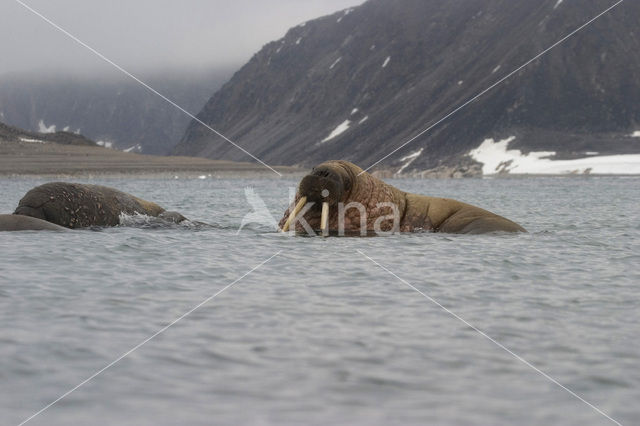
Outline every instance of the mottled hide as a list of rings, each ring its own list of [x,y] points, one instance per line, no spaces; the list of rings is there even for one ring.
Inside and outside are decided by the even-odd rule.
[[[185,219],[181,214],[173,212],[168,212],[157,204],[139,198],[115,189],[104,186],[59,182],[45,184],[32,189],[21,199],[14,213],[16,215],[29,216],[68,228],[83,228],[93,226],[114,226],[119,224],[120,214],[132,215],[137,213],[166,219],[170,221],[179,222]]]

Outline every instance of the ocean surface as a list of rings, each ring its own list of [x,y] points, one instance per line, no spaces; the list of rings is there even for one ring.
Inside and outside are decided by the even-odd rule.
[[[293,237],[277,233],[267,225],[248,224],[238,233],[243,217],[252,210],[244,191],[250,186],[278,220],[287,206],[292,179],[105,178],[73,180],[108,185],[153,201],[212,227],[163,226],[141,217],[128,218],[129,227],[55,232],[0,233],[0,425],[44,425],[96,424],[105,425],[299,425],[353,424],[358,425],[428,424],[447,425],[593,425],[640,424],[640,177],[598,177],[592,176],[451,180],[391,180],[394,185],[408,191],[463,200],[503,215],[527,227],[529,234],[472,236],[423,233],[361,238]],[[47,180],[38,178],[1,178],[0,213],[10,213],[27,190]]]

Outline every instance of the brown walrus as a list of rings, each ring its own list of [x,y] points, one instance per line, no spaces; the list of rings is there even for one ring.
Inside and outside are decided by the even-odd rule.
[[[59,182],[45,184],[32,189],[21,199],[13,215],[28,216],[44,220],[48,222],[69,228],[83,228],[93,226],[117,226],[120,222],[120,215],[124,213],[130,215],[137,213],[157,217],[178,223],[186,219],[182,214],[168,211],[156,204],[112,188],[96,185]]]
[[[351,234],[356,233],[364,234],[377,231],[390,232],[409,232],[421,230],[436,232],[476,234],[501,231],[506,232],[527,232],[523,227],[512,221],[483,209],[451,199],[431,197],[404,192],[374,177],[348,161],[328,161],[317,166],[301,180],[296,196],[294,211],[295,215],[290,214],[291,206],[285,213],[280,222],[281,230],[287,231],[293,221],[295,230],[299,232],[307,231],[304,221],[293,219],[302,217],[313,231],[334,232]],[[321,224],[324,209],[326,218],[325,225]]]

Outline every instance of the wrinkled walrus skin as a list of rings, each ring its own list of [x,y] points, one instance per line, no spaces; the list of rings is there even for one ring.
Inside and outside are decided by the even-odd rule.
[[[68,228],[84,228],[94,226],[117,226],[122,213],[131,215],[136,213],[163,218],[178,223],[186,219],[178,213],[166,211],[158,205],[112,188],[96,185],[56,182],[42,185],[32,189],[21,199],[14,214],[33,217]]]
[[[22,231],[37,230],[66,231],[66,228],[44,220],[32,217],[20,215],[0,214],[0,231]]]
[[[494,232],[527,232],[523,227],[512,221],[483,209],[451,199],[431,197],[404,192],[372,176],[353,164],[345,161],[328,161],[317,166],[301,180],[296,197],[296,202],[303,196],[307,196],[307,202],[315,202],[303,217],[315,232],[320,228],[321,203],[329,202],[329,231],[334,232],[338,230],[338,202],[346,205],[351,202],[361,203],[366,208],[366,231],[370,232],[375,230],[374,225],[377,219],[392,214],[392,207],[376,207],[377,203],[386,202],[394,203],[398,209],[399,223],[395,230],[402,232],[411,232],[421,230],[436,232],[468,234],[476,234]],[[348,233],[356,233],[360,231],[360,214],[357,208],[347,208],[344,213],[344,230]],[[394,230],[394,222],[391,218],[381,221],[380,229],[387,232]],[[281,228],[289,216],[289,208],[279,223]],[[303,226],[297,221],[295,231],[304,232]]]

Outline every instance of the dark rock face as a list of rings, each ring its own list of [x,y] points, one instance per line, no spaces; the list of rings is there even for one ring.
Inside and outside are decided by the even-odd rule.
[[[69,132],[78,132],[114,148],[150,154],[168,154],[183,134],[190,120],[188,116],[134,81],[121,76],[105,78],[98,76],[94,78],[56,75],[48,77],[27,74],[19,76],[3,76],[0,80],[0,121],[15,126],[33,131],[41,131],[43,127],[55,126],[57,131],[67,128]],[[141,77],[145,82],[195,115],[206,102],[212,91],[217,89],[232,73],[225,69],[220,71],[167,74],[149,78]]]
[[[95,142],[79,134],[63,131],[51,133],[41,133],[31,132],[1,123],[0,124],[0,141],[19,141],[24,139],[51,142],[66,145],[96,146]]]
[[[581,2],[486,0],[371,0],[358,7],[315,20],[289,30],[284,38],[267,44],[210,99],[198,117],[267,163],[308,165],[339,157],[367,167],[613,4],[614,0],[586,0]],[[460,164],[466,153],[480,145],[484,138],[502,139],[516,134],[513,146],[525,152],[533,150],[557,151],[560,157],[575,157],[586,151],[597,151],[602,154],[640,152],[640,143],[627,135],[640,128],[640,31],[637,26],[640,2],[624,3],[519,72],[386,160],[383,166],[397,170],[407,155],[423,150],[404,172]],[[193,121],[173,153],[231,160],[250,160],[245,154]]]

